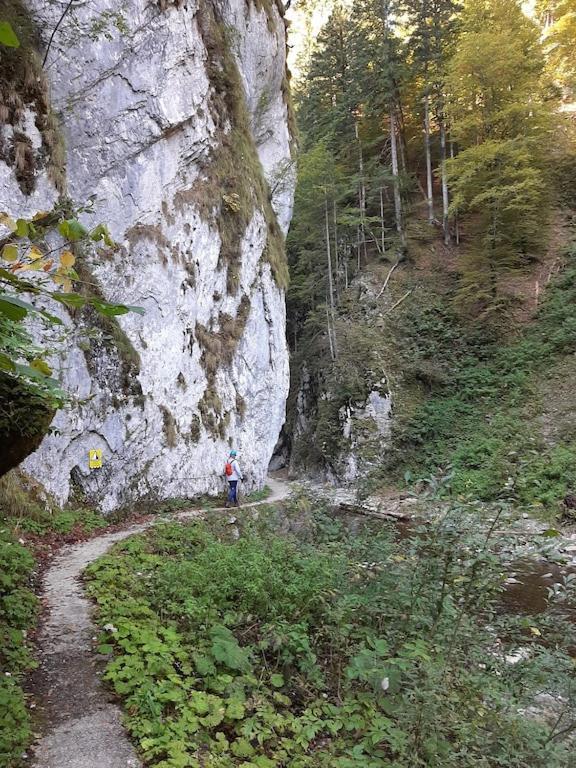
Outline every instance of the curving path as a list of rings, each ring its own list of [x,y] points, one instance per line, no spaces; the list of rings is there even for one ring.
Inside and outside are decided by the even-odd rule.
[[[122,531],[102,535],[85,542],[64,547],[44,575],[43,590],[45,617],[38,636],[39,669],[35,676],[35,687],[42,717],[42,733],[34,751],[36,768],[141,768],[141,763],[121,724],[121,709],[110,702],[100,680],[102,665],[94,656],[93,641],[96,631],[91,618],[92,606],[84,594],[80,577],[86,567],[108,551],[113,544],[153,526],[157,521],[152,520],[141,524],[133,525]],[[244,508],[283,501],[291,494],[289,484],[270,477],[267,482],[273,493],[265,501],[243,504]],[[172,515],[169,519],[182,520],[201,516],[203,509],[191,509]]]

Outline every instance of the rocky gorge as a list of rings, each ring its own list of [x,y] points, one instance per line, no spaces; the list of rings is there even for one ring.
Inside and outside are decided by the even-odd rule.
[[[3,81],[4,100],[18,105],[3,116],[0,170],[0,209],[17,218],[72,203],[83,206],[82,221],[89,227],[105,222],[116,246],[87,248],[76,254],[78,274],[86,291],[145,310],[105,323],[86,312],[58,312],[68,329],[65,353],[53,362],[74,402],[55,416],[50,433],[22,467],[62,504],[76,491],[105,512],[144,499],[195,495],[219,490],[224,456],[231,445],[241,451],[251,487],[262,484],[283,421],[289,381],[284,292],[288,280],[283,246],[292,211],[294,175],[283,3],[266,0],[113,1],[109,0],[32,0],[14,10],[30,21],[30,39],[22,46],[30,64],[23,77]],[[101,470],[88,472],[88,450],[102,449],[104,462]]]

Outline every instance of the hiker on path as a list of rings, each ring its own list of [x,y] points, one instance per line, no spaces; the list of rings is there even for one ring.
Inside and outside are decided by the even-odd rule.
[[[233,450],[229,453],[229,458],[225,466],[225,474],[228,485],[228,497],[225,505],[226,507],[233,506],[239,507],[238,494],[238,482],[244,479],[237,459],[237,452]]]

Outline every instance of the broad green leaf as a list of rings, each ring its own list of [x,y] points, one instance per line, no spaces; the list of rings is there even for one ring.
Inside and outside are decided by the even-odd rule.
[[[113,247],[116,245],[114,241],[111,237],[107,228],[104,224],[99,224],[90,234],[90,238],[95,242],[103,241],[108,247]]]
[[[28,378],[41,379],[43,383],[48,385],[52,388],[58,388],[59,386],[58,382],[54,379],[49,377],[28,365],[15,364],[15,375]]]
[[[14,244],[9,244],[4,246],[2,250],[2,260],[9,262],[14,262],[18,260],[19,253],[18,246]]]
[[[285,682],[283,676],[280,674],[276,673],[271,675],[270,680],[271,685],[277,688],[280,688],[284,686]]]
[[[242,758],[246,758],[251,757],[254,753],[254,749],[249,742],[245,739],[239,739],[231,744],[231,749],[232,753],[237,757]]]
[[[22,282],[20,278],[12,273],[0,267],[0,278],[11,283],[15,284],[19,284]]]
[[[73,308],[80,308],[86,305],[87,300],[82,296],[76,293],[57,292],[53,294],[53,298],[60,303]]]
[[[11,320],[18,321],[22,320],[27,314],[27,310],[15,304],[7,299],[7,297],[0,297],[0,312]]]
[[[29,227],[28,222],[24,219],[19,218],[16,223],[16,234],[20,237],[27,237],[29,233]]]
[[[15,363],[5,354],[0,352],[0,370],[9,371],[11,372],[15,370]]]
[[[245,708],[241,701],[232,699],[228,705],[226,711],[226,717],[230,719],[234,719],[239,720],[245,717]]]
[[[16,306],[32,312],[36,312],[37,308],[30,303],[22,300],[12,295],[2,294],[0,297],[4,300]]]
[[[91,299],[90,303],[96,310],[100,314],[107,317],[112,317],[126,314],[130,311],[128,307],[124,305],[107,303],[97,299]]]
[[[98,653],[105,655],[112,653],[113,653],[114,649],[113,645],[109,643],[102,643],[104,644],[100,644],[97,648]]]
[[[82,239],[88,235],[88,231],[77,219],[69,219],[61,221],[58,226],[58,230],[63,237],[72,242],[76,242]]]
[[[20,46],[20,42],[10,23],[7,21],[0,21],[0,44],[8,47],[17,48]]]

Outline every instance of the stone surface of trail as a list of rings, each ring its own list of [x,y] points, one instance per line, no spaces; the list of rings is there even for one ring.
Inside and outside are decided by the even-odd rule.
[[[109,550],[113,544],[152,527],[159,520],[151,520],[114,533],[108,533],[78,544],[63,547],[44,575],[43,586],[45,613],[38,640],[39,669],[35,677],[38,703],[42,716],[42,733],[34,751],[36,768],[141,768],[141,763],[122,726],[120,708],[111,702],[99,679],[99,664],[92,646],[96,630],[92,620],[92,605],[85,595],[80,578],[85,568]],[[271,478],[267,482],[273,493],[264,501],[243,504],[243,509],[281,501],[289,497],[290,489],[287,483]],[[173,515],[167,519],[184,520],[201,516],[203,509],[191,509]]]

